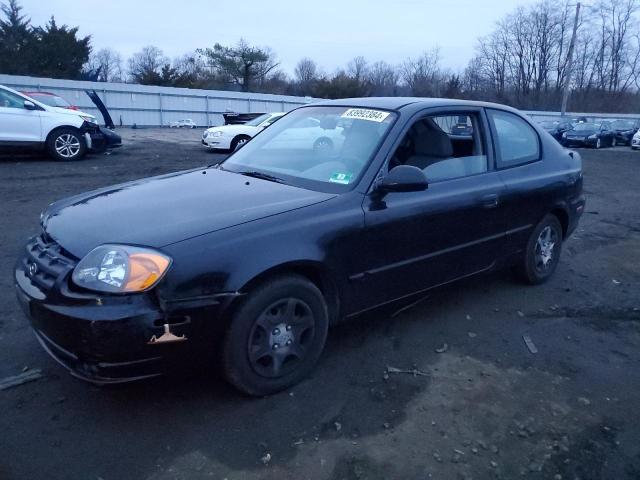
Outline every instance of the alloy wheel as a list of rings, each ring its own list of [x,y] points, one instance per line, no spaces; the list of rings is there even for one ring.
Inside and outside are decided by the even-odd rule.
[[[80,152],[81,146],[79,138],[73,134],[65,133],[56,138],[55,142],[54,147],[57,153],[62,157],[67,158],[71,158],[76,156]]]
[[[535,246],[535,267],[537,272],[543,274],[547,272],[552,266],[555,260],[556,254],[555,249],[558,242],[558,233],[550,226],[546,226],[540,233]]]

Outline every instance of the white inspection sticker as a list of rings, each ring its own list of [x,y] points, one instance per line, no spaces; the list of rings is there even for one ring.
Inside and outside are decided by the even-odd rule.
[[[342,118],[348,118],[366,120],[377,122],[382,122],[389,116],[389,112],[368,109],[358,108],[350,108],[341,115]]]

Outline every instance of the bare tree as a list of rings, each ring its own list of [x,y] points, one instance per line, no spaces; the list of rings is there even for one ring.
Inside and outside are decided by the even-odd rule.
[[[316,62],[309,58],[305,57],[300,60],[296,66],[294,72],[296,80],[299,84],[304,85],[308,85],[312,82],[317,79],[318,73],[318,68]]]
[[[415,59],[408,58],[401,67],[401,74],[404,81],[410,89],[412,94],[418,96],[439,96],[441,89],[441,74],[439,62],[439,48],[424,52],[423,55]]]
[[[114,50],[109,48],[104,48],[89,56],[88,67],[97,73],[97,80],[104,82],[122,82],[124,75],[122,58],[120,54]]]
[[[140,52],[135,53],[129,60],[129,75],[134,82],[144,84],[160,84],[162,69],[164,66],[169,64],[169,60],[164,54],[162,50],[154,46],[148,46],[143,48]]]
[[[372,89],[372,95],[383,96],[392,96],[396,94],[399,77],[399,72],[395,67],[383,61],[377,61],[371,65],[368,71],[367,77]]]
[[[368,63],[364,56],[357,56],[348,62],[347,67],[346,74],[358,81],[363,81],[366,79],[368,71]]]

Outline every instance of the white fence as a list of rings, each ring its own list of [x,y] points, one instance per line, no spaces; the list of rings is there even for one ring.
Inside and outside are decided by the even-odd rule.
[[[116,125],[166,126],[171,122],[188,117],[201,126],[216,126],[224,123],[222,113],[235,112],[243,113],[288,111],[298,106],[310,103],[317,99],[306,97],[222,91],[137,85],[133,84],[79,81],[8,75],[0,74],[0,84],[22,91],[43,91],[58,94],[83,110],[102,118],[84,90],[95,90],[107,107]],[[569,112],[566,117],[573,118],[584,117],[593,121],[600,121],[610,119],[640,119],[640,114],[612,114]],[[536,120],[554,120],[560,118],[560,112],[540,111],[527,111],[526,113]]]
[[[313,98],[279,95],[152,86],[129,84],[65,80],[0,74],[0,84],[22,91],[40,91],[54,93],[64,98],[82,110],[102,118],[84,90],[95,90],[106,106],[116,125],[165,126],[171,122],[185,118],[190,118],[200,126],[215,126],[225,123],[221,113],[232,112],[239,112],[243,113],[288,111],[298,106],[313,102]]]
[[[623,119],[636,120],[640,120],[640,114],[624,114],[602,113],[591,113],[567,112],[564,118],[572,119],[585,118],[589,121],[599,122],[607,120]],[[537,121],[558,120],[562,117],[561,112],[541,111],[525,111],[525,113]]]

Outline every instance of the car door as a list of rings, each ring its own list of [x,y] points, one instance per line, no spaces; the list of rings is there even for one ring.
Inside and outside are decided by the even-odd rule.
[[[424,170],[430,183],[425,191],[388,193],[382,198],[374,193],[367,195],[363,203],[365,218],[364,231],[368,268],[352,278],[362,283],[359,296],[362,309],[370,305],[372,297],[378,305],[491,268],[500,256],[505,242],[505,219],[501,200],[505,187],[494,167],[493,156],[486,120],[482,109],[451,109],[437,112],[440,116],[457,116],[468,113],[473,119],[473,137],[482,151],[477,155],[447,159],[427,166]],[[429,168],[447,162],[484,162],[484,167],[475,169],[468,175],[448,175],[442,167],[439,175],[430,175]],[[408,135],[414,127],[408,126]]]
[[[11,143],[23,143],[38,142],[42,140],[41,135],[41,127],[40,108],[30,110],[24,107],[25,98],[4,89],[0,89],[0,142]]]

